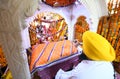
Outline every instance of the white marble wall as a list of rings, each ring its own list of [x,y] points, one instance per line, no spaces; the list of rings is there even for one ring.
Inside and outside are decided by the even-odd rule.
[[[26,54],[25,49],[30,46],[29,40],[28,29],[26,28],[25,19],[29,17],[30,16],[32,16],[34,12],[35,12],[38,7],[38,0],[0,0],[0,44],[3,46],[3,50],[5,54],[5,56],[8,62],[8,65],[12,73],[14,79],[29,79],[31,78],[28,65]],[[98,21],[98,20],[101,15],[99,16],[95,14],[98,14],[93,12],[92,7],[95,9],[104,9],[104,7],[102,8],[99,7],[103,4],[97,5],[95,4],[98,4],[100,0],[92,0],[92,3],[88,3],[91,2],[91,0],[90,0],[80,0],[83,4],[87,6],[88,11],[92,11],[91,14],[92,18],[98,18],[93,22]],[[96,6],[99,8],[95,8]],[[71,30],[69,27],[69,31]],[[93,2],[94,3],[94,6],[93,6]],[[96,10],[97,13],[98,10]],[[104,12],[103,16],[105,14]],[[86,1],[90,1],[88,2]],[[71,38],[72,40],[72,37]]]
[[[25,49],[30,46],[29,39],[29,37],[27,29],[25,23],[25,19],[29,16],[33,15],[33,14],[37,8],[38,6],[38,0],[28,0],[30,1],[26,0],[0,0],[0,44],[2,45],[4,53],[5,53],[5,56],[7,60],[10,71],[11,70],[13,78],[16,79],[31,79],[30,73],[29,70],[27,58]]]

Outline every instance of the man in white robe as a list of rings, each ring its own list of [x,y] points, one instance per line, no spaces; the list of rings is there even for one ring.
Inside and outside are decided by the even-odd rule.
[[[70,71],[64,71],[61,69],[58,71],[55,77],[55,79],[114,79],[114,70],[113,66],[111,62],[115,59],[115,52],[112,46],[111,45],[105,38],[98,34],[94,32],[88,31],[86,31],[83,35],[83,54],[89,59],[83,59],[75,68]]]

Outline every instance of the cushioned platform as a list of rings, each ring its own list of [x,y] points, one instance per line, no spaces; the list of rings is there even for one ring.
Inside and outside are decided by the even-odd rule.
[[[72,42],[68,40],[63,40],[65,41],[53,42],[49,42],[42,44],[35,45],[31,47],[32,49],[31,54],[29,58],[30,58],[30,62],[29,62],[31,74],[33,78],[34,79],[36,79],[36,74],[37,76],[38,77],[40,77],[37,79],[41,78],[39,79],[53,79],[57,71],[61,68],[64,70],[68,70],[72,68],[79,63],[79,57],[80,53],[77,52],[77,49],[73,43],[74,42]]]
[[[49,65],[41,69],[41,67],[39,70],[39,67],[35,69],[35,71],[31,73],[32,75],[32,79],[54,79],[54,78],[56,74],[59,69],[62,69],[66,71],[70,70],[79,63],[80,63],[80,60],[79,55],[81,54],[77,53],[71,56],[69,56],[63,59],[59,60],[56,62],[54,62],[54,64]]]

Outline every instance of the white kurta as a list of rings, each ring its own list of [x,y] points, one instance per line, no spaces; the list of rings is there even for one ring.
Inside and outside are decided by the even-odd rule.
[[[69,71],[66,72],[61,69],[58,71],[55,77],[55,79],[114,79],[114,70],[112,65],[111,62],[101,61],[96,61],[84,60],[76,66],[73,70]]]

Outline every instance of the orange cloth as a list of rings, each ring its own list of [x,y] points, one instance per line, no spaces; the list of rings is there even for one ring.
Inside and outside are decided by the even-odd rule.
[[[59,59],[73,54],[77,52],[77,49],[72,42],[68,40],[63,40],[65,41],[53,42],[49,42],[44,44],[40,44],[35,47],[35,45],[31,56],[30,68],[31,72],[34,67],[42,66],[49,63]]]

